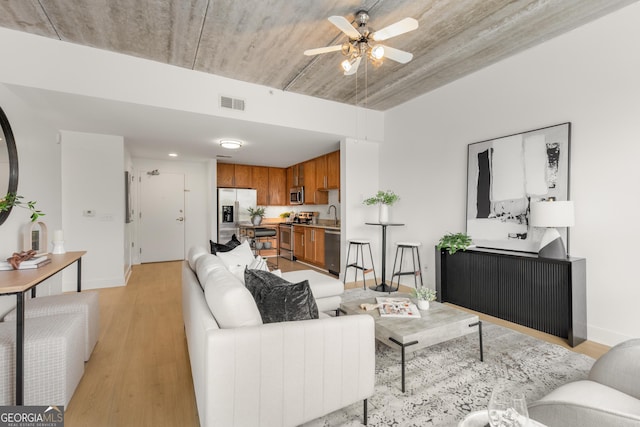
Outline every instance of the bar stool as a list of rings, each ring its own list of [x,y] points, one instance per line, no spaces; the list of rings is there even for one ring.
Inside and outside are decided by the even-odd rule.
[[[350,239],[348,242],[349,244],[346,262],[345,272],[343,282],[346,285],[346,277],[349,268],[356,268],[355,277],[355,282],[357,282],[357,276],[358,270],[362,271],[363,287],[366,291],[366,283],[365,274],[373,272],[374,276],[375,285],[378,285],[374,267],[370,241],[365,239]],[[368,245],[370,256],[370,261],[371,267],[369,268],[365,267],[363,247]],[[355,261],[351,263],[349,262],[351,246],[355,246]]]
[[[420,276],[420,280],[421,286],[424,286],[421,270],[421,266],[419,254],[420,242],[397,242],[396,245],[396,254],[395,254],[393,271],[391,279],[391,285],[395,276],[398,276],[397,289],[399,288],[400,282],[400,276],[407,275],[413,275],[414,277],[415,286],[417,289],[417,276]],[[402,271],[404,252],[407,249],[411,251],[411,258],[413,262],[413,271]],[[396,269],[396,264],[399,253],[400,255],[400,261],[397,272]],[[417,259],[417,269],[416,266],[416,257]]]

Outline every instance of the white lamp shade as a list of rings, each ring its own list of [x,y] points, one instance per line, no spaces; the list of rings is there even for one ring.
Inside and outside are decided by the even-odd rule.
[[[574,225],[574,205],[572,201],[543,201],[539,202],[533,202],[530,207],[531,211],[531,225],[535,227],[570,227]]]

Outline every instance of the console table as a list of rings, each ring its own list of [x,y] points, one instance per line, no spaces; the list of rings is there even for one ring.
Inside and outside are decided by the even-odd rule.
[[[78,251],[76,252],[69,252],[62,254],[50,254],[51,263],[36,269],[14,270],[0,272],[0,295],[10,295],[15,294],[17,299],[16,312],[16,394],[15,392],[16,405],[24,405],[24,299],[24,295],[30,288],[32,291],[32,296],[35,297],[35,287],[42,282],[77,261],[77,292],[81,292],[81,258],[87,251]]]
[[[541,258],[534,254],[478,248],[469,249],[450,255],[445,251],[440,251],[436,249],[436,288],[439,302],[448,302],[566,339],[571,346],[576,346],[587,339],[586,288],[586,260],[582,258],[553,259]]]

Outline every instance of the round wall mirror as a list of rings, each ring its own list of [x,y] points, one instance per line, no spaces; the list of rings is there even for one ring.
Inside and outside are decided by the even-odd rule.
[[[17,151],[13,134],[8,120],[2,108],[0,108],[0,198],[4,197],[7,193],[16,193],[18,184],[18,162]],[[12,210],[0,212],[0,225],[4,222]]]

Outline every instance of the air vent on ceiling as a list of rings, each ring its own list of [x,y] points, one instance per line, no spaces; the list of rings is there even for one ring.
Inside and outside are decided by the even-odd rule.
[[[224,96],[220,95],[220,107],[224,108],[242,111],[246,110],[245,109],[245,101],[241,99]]]
[[[216,155],[216,158],[232,158],[232,156],[228,155]]]

